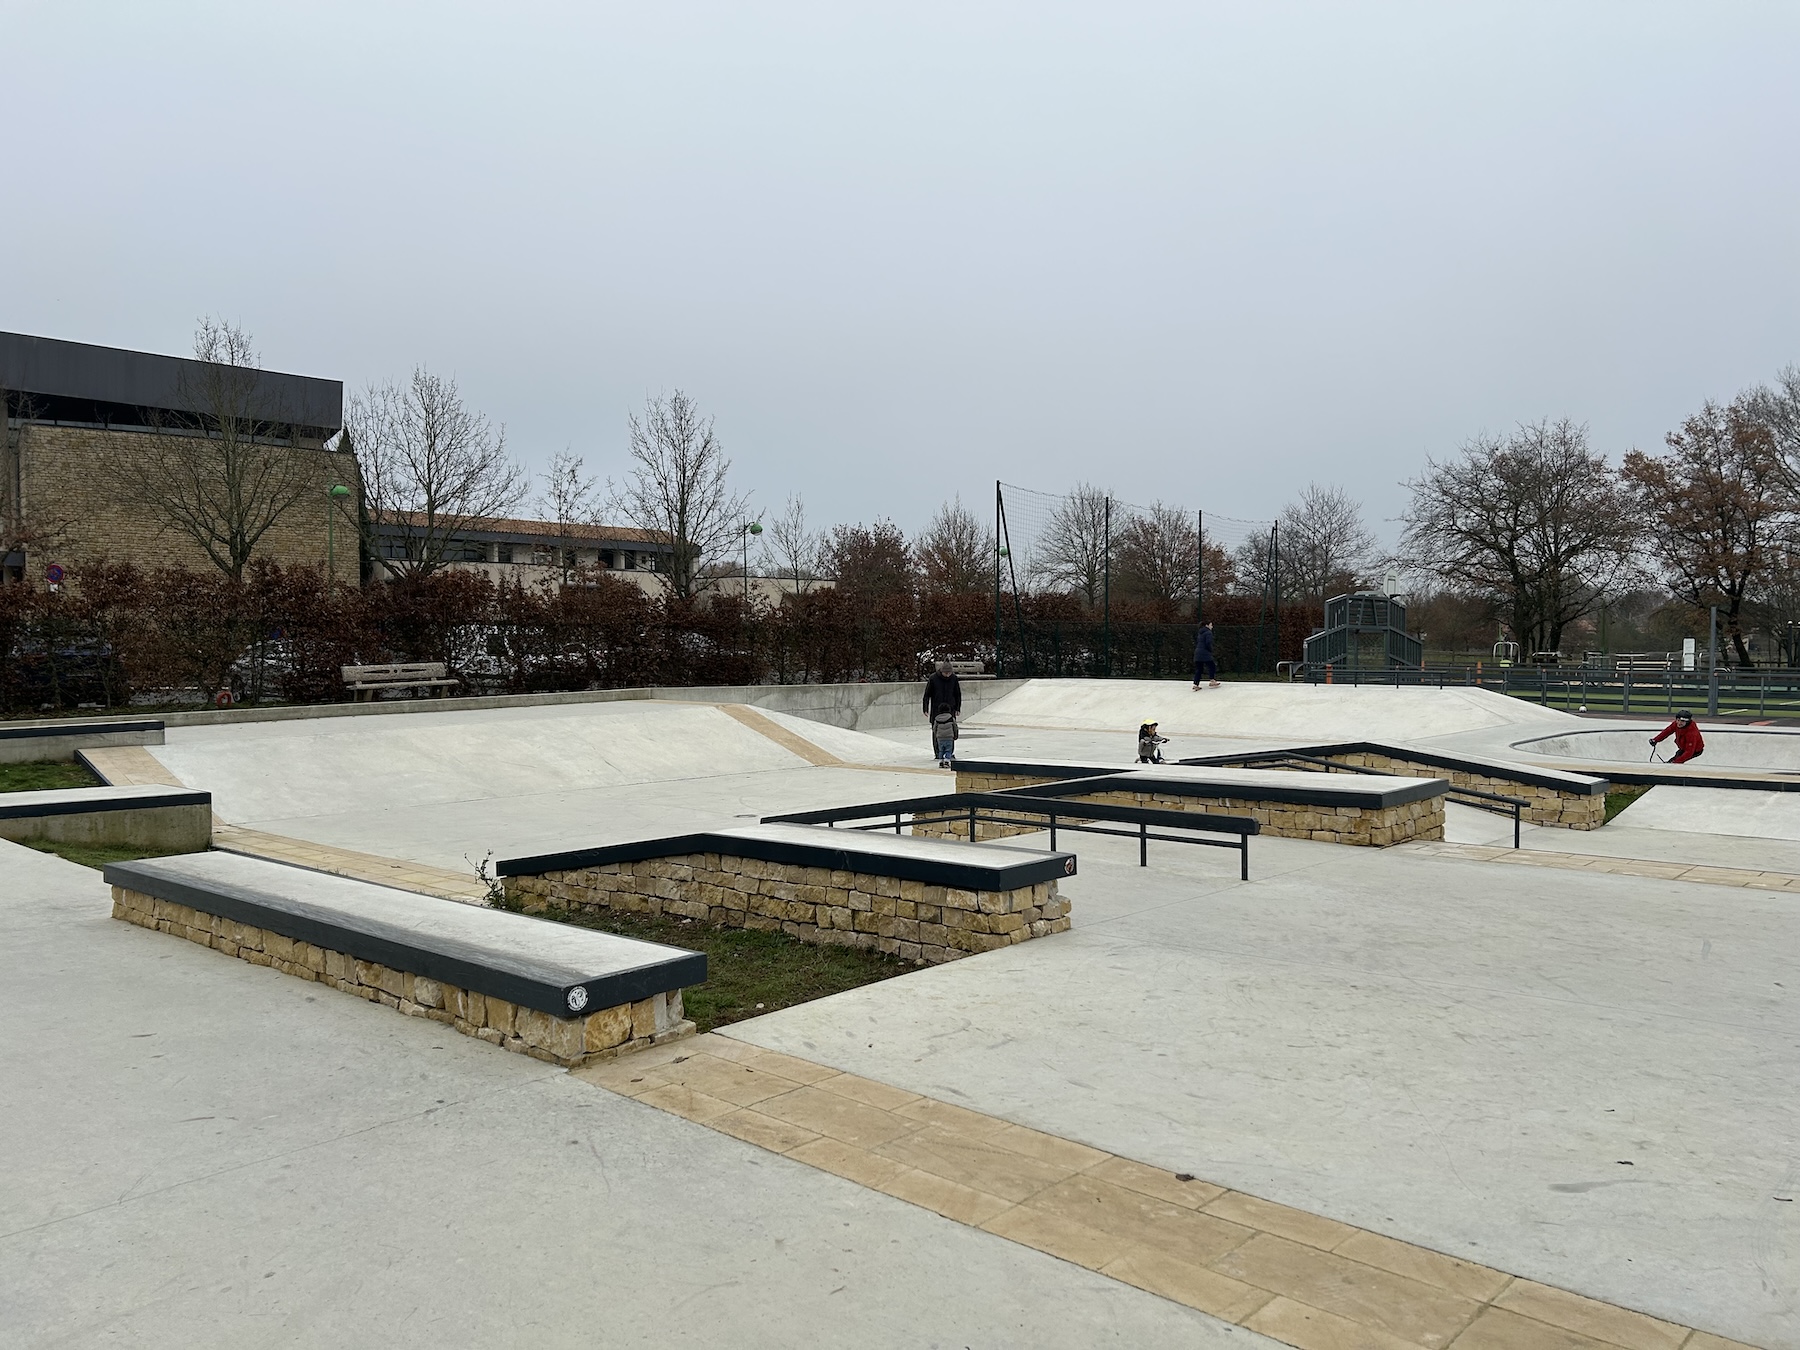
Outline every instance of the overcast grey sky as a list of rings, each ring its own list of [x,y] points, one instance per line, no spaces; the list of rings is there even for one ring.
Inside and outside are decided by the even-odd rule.
[[[950,493],[987,511],[995,477],[1059,491],[1079,479],[1236,517],[1268,517],[1310,479],[1347,482],[1379,523],[1401,508],[1400,480],[1474,433],[1552,414],[1587,421],[1602,449],[1650,448],[1688,412],[1800,359],[1800,6],[1792,3],[851,5],[93,4],[0,2],[0,99],[8,159],[0,231],[7,280],[0,328],[181,353],[200,314],[228,316],[254,332],[269,366],[366,384],[424,364],[455,377],[535,468],[567,444],[603,473],[621,470],[627,412],[649,393],[683,387],[714,415],[740,481],[765,508],[800,490],[821,520],[891,517],[911,531]]]

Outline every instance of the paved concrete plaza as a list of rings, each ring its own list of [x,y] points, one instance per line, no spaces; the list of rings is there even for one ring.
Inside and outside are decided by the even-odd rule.
[[[534,1063],[340,994],[112,920],[96,873],[0,844],[1,980],[27,1025],[0,1050],[0,1081],[21,1085],[0,1186],[0,1300],[23,1344],[268,1345],[348,1340],[400,1344],[1259,1345],[1716,1349],[1727,1342],[1800,1348],[1800,1217],[1794,1213],[1800,893],[1580,870],[1585,857],[1800,876],[1784,795],[1659,787],[1602,831],[1524,830],[1531,867],[1482,855],[1511,825],[1452,804],[1446,844],[1372,849],[1259,837],[1245,884],[1230,852],[1154,844],[1145,870],[1126,841],[1074,835],[1073,930],[737,1024],[707,1042],[775,1051],[880,1098],[952,1105],[1050,1137],[1041,1148],[1101,1152],[1480,1266],[1599,1301],[1557,1328],[1506,1312],[1403,1336],[1344,1321],[1195,1311],[1208,1303],[982,1227],[981,1212],[894,1198],[896,1187],[707,1126],[711,1087],[685,1097]],[[176,728],[151,753],[236,825],[450,869],[473,857],[605,844],[813,806],[948,791],[912,727],[828,728],[776,711],[761,722],[702,705],[601,704]],[[1126,759],[1136,719],[1157,714],[1182,751],[1375,737],[1495,748],[1573,724],[1565,715],[1466,691],[1234,690],[1054,683],[1013,692],[970,718],[964,753]]]
[[[984,1345],[1251,1346],[1271,1343],[1175,1304],[572,1079],[565,1073],[383,1008],[115,921],[97,873],[1,842],[7,941],[0,949],[0,983],[33,1025],[0,1045],[0,1082],[7,1083],[6,1166],[0,1170],[0,1341],[13,1346],[229,1347],[356,1344],[400,1347],[837,1344],[899,1347]]]

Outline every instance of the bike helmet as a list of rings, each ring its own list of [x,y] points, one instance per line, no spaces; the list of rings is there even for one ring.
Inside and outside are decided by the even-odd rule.
[[[1691,712],[1683,708],[1676,713],[1676,720],[1681,721],[1689,721],[1693,720]]]

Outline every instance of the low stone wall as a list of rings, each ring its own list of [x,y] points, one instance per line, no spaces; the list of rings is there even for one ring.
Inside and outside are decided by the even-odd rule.
[[[1443,795],[1381,808],[1255,800],[1225,796],[1205,797],[1146,788],[1134,791],[1119,790],[1065,797],[1061,801],[1148,807],[1185,812],[1249,817],[1258,823],[1261,834],[1362,846],[1383,847],[1402,842],[1443,839],[1445,820]],[[1059,779],[958,771],[958,792],[990,792],[1067,780]],[[979,838],[996,838],[1042,828],[1041,823],[1013,826],[998,824],[977,826]],[[966,821],[960,825],[961,836],[967,838]]]
[[[1359,751],[1328,756],[1334,762],[1388,774],[1443,778],[1457,787],[1524,799],[1528,805],[1520,811],[1523,820],[1530,823],[1581,830],[1599,829],[1605,822],[1605,794],[1565,791],[1508,777],[1419,762],[1372,752]]]
[[[1059,897],[1054,879],[1003,891],[972,891],[871,874],[772,862],[708,852],[505,878],[508,902],[530,913],[552,908],[672,915],[758,931],[779,931],[806,942],[867,948],[923,964],[936,964],[1069,929],[1069,903]]]
[[[459,1032],[518,1053],[567,1067],[605,1059],[693,1034],[695,1024],[684,1019],[680,990],[566,1019],[353,957],[122,887],[113,886],[113,917],[177,936],[257,965],[271,967],[298,978],[314,981],[410,1015],[449,1025]]]

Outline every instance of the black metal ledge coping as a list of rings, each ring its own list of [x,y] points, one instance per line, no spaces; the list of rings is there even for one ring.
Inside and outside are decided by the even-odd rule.
[[[103,870],[105,882],[364,960],[567,1019],[705,982],[708,973],[706,955],[513,913],[471,906],[240,855],[211,853],[110,864]]]
[[[1608,779],[1479,756],[1471,756],[1392,743],[1358,741],[1350,742],[1286,747],[1282,749],[1182,759],[1179,764],[1196,767],[1249,766],[1260,760],[1278,760],[1288,756],[1306,756],[1323,759],[1360,753],[1374,754],[1431,766],[1510,780],[1574,795],[1604,795]]]
[[[1037,797],[1080,795],[1092,793],[1150,791],[1175,796],[1317,806],[1336,806],[1383,809],[1443,795],[1451,789],[1446,780],[1431,778],[1390,778],[1393,787],[1375,788],[1360,785],[1355,778],[1320,773],[1306,776],[1321,780],[1317,787],[1290,781],[1261,781],[1254,775],[1273,774],[1279,770],[1221,770],[1210,776],[1207,767],[1167,766],[1112,766],[1024,761],[956,760],[957,771],[1036,778],[1042,781],[1014,790]]]
[[[155,785],[62,789],[0,794],[0,819],[20,819],[196,806],[211,808],[211,794],[206,791]]]
[[[109,735],[163,733],[166,725],[160,720],[96,721],[65,722],[50,724],[0,727],[0,740]]]
[[[817,825],[770,824],[675,836],[496,862],[495,869],[499,876],[525,876],[579,870],[610,864],[709,853],[775,863],[884,876],[971,891],[1011,890],[1076,874],[1076,855],[940,839],[833,830]]]

